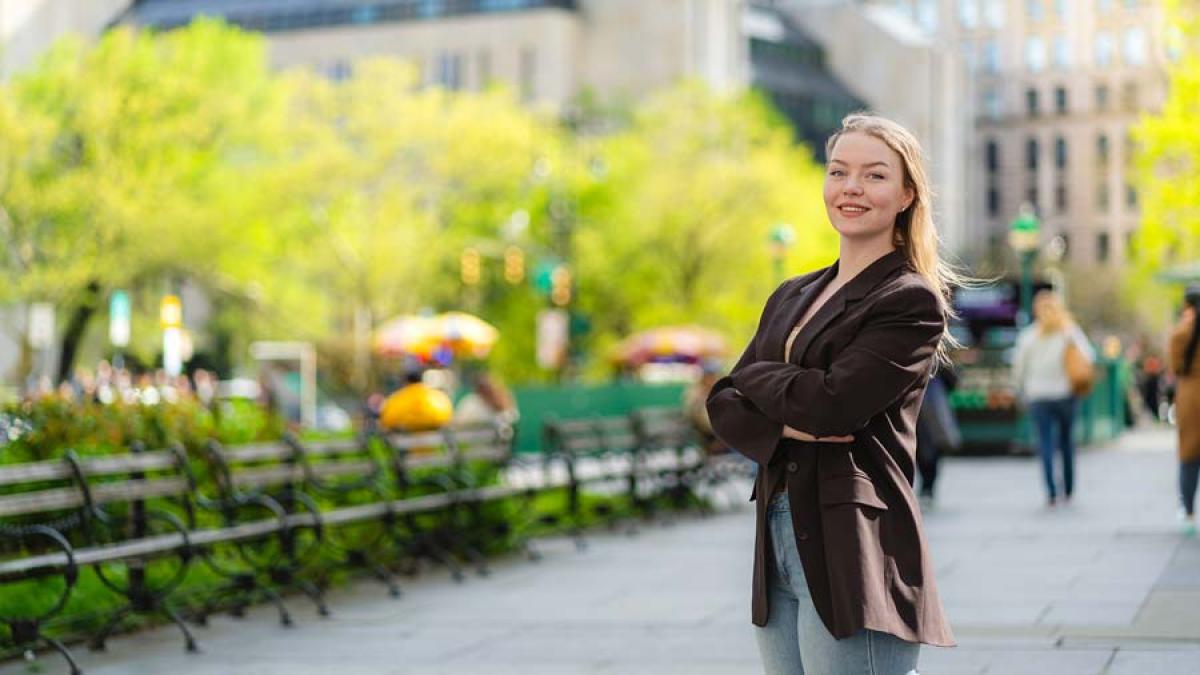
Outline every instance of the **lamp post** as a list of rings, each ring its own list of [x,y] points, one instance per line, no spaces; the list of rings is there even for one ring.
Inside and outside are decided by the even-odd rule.
[[[781,223],[776,225],[771,229],[768,239],[774,266],[776,284],[782,283],[785,277],[785,262],[787,252],[795,240],[794,230],[789,224]]]
[[[1031,204],[1027,202],[1021,206],[1020,212],[1011,224],[1009,234],[1009,243],[1018,256],[1020,267],[1020,309],[1017,322],[1019,328],[1023,328],[1031,322],[1032,288],[1032,268],[1039,246],[1040,223]]]

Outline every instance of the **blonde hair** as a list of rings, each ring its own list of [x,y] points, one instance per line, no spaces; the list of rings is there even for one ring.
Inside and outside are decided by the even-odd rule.
[[[947,322],[955,316],[951,301],[953,287],[974,285],[973,281],[943,259],[939,253],[940,240],[933,217],[933,195],[921,146],[912,133],[894,121],[871,113],[853,113],[843,119],[841,128],[830,137],[826,145],[826,156],[831,155],[838,138],[851,133],[862,133],[880,140],[899,155],[903,164],[905,186],[911,190],[913,197],[911,204],[897,215],[894,233],[894,245],[903,251],[913,269],[924,278],[937,293],[943,316]],[[947,330],[938,348],[937,355],[939,361],[948,362],[948,349],[960,346]]]
[[[1066,308],[1059,294],[1051,290],[1041,290],[1034,296],[1033,307],[1033,313],[1039,334],[1044,336],[1059,333],[1064,331],[1073,324],[1073,319],[1070,313]]]

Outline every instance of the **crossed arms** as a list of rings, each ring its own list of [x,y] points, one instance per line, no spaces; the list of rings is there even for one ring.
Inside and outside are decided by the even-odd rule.
[[[779,302],[780,292],[773,294],[764,310],[757,333],[729,375],[716,382],[706,404],[715,434],[730,446],[765,467],[769,463],[780,439],[840,441],[866,426],[872,418],[892,405],[926,374],[945,326],[937,296],[924,285],[910,284],[875,300],[862,327],[834,358],[828,369],[803,367],[775,360],[757,360],[758,346]]]

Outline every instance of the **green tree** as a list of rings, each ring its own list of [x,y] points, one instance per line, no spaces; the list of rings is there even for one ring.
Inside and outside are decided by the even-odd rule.
[[[598,143],[609,172],[600,193],[585,203],[575,242],[582,308],[594,321],[593,349],[601,357],[623,334],[665,324],[698,323],[724,331],[737,351],[752,331],[766,297],[777,284],[769,244],[769,230],[778,223],[791,223],[797,238],[788,251],[785,267],[790,276],[833,262],[837,254],[837,237],[825,218],[821,193],[822,173],[808,148],[795,144],[784,122],[757,93],[719,94],[690,82],[656,95],[637,107],[630,127]]]
[[[92,318],[113,288],[167,290],[186,277],[216,290],[245,295],[244,283],[227,272],[237,268],[250,278],[263,267],[255,264],[259,250],[244,243],[271,235],[262,192],[263,164],[284,146],[282,100],[267,64],[262,39],[214,22],[200,21],[186,29],[159,35],[122,28],[109,32],[92,48],[72,39],[59,43],[29,72],[2,86],[4,136],[19,140],[0,149],[0,164],[11,168],[0,185],[7,212],[2,233],[7,252],[0,288],[0,300],[31,299],[53,301],[66,315],[59,377],[69,373]],[[151,350],[155,334],[141,336],[141,349]]]
[[[1167,4],[1171,27],[1172,50],[1177,57],[1169,67],[1169,95],[1161,112],[1143,117],[1132,133],[1136,142],[1135,175],[1141,198],[1142,221],[1134,240],[1133,266],[1128,275],[1127,296],[1150,324],[1161,326],[1170,315],[1172,306],[1179,298],[1155,279],[1156,273],[1175,265],[1200,261],[1200,136],[1195,132],[1200,123],[1200,13],[1194,3],[1172,0]]]

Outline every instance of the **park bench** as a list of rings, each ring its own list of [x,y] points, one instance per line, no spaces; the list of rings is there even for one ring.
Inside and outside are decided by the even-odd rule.
[[[70,451],[64,459],[0,467],[0,484],[6,493],[0,499],[0,533],[6,558],[0,563],[0,582],[5,584],[58,576],[65,585],[56,603],[32,616],[4,617],[15,646],[33,649],[42,641],[66,657],[73,673],[81,672],[67,647],[43,635],[41,627],[64,607],[81,568],[90,566],[103,584],[126,600],[91,641],[93,649],[102,650],[111,631],[131,613],[163,614],[182,631],[188,651],[197,651],[192,634],[168,600],[186,573],[196,547],[187,523],[191,513],[190,486],[185,474],[186,457],[173,450],[144,452],[136,444],[130,454],[82,459]]]

